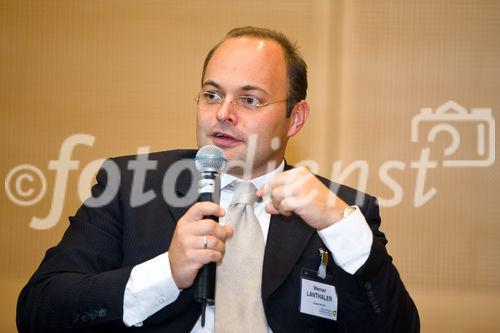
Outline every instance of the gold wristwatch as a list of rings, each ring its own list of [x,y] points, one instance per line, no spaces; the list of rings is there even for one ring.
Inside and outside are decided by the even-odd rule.
[[[344,219],[346,218],[356,210],[356,206],[347,206],[343,212],[343,214],[342,218]]]

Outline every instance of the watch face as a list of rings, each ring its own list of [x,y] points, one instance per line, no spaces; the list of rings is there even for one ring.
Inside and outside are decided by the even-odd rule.
[[[345,218],[355,211],[356,209],[356,207],[354,206],[350,206],[346,207],[346,208],[343,213],[343,218]]]

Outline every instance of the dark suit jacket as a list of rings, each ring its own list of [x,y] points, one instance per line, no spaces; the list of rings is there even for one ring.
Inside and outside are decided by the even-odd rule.
[[[118,194],[103,208],[90,208],[83,205],[70,220],[70,224],[59,244],[48,250],[40,266],[20,294],[17,309],[17,324],[20,332],[114,332],[138,330],[144,332],[189,332],[200,315],[200,304],[193,302],[193,288],[183,290],[177,300],[147,319],[142,328],[126,328],[122,322],[124,289],[133,266],[167,251],[178,219],[184,214],[188,207],[171,207],[162,196],[162,186],[167,189],[174,186],[178,195],[185,195],[193,183],[193,176],[186,170],[175,180],[164,178],[166,172],[173,163],[181,159],[193,159],[195,152],[190,149],[150,154],[149,159],[157,162],[157,170],[147,172],[144,191],[153,190],[157,197],[143,206],[132,208],[130,202],[133,173],[127,166],[134,156],[116,158],[106,161],[116,163],[120,171]],[[368,260],[354,275],[350,275],[330,260],[327,270],[333,276],[338,296],[338,322],[300,313],[300,268],[318,269],[320,259],[318,249],[324,245],[316,232],[297,216],[272,216],[266,245],[262,281],[262,298],[269,326],[275,332],[412,332],[419,331],[419,320],[416,308],[405,288],[385,248],[387,242],[383,233],[379,231],[380,220],[378,206],[375,197],[364,195],[364,200],[358,204],[374,234],[374,240]],[[361,193],[342,185],[336,185],[319,176],[321,181],[335,190],[341,198],[349,204],[354,204],[356,196]],[[109,175],[101,169],[97,177],[97,183],[92,190],[93,197],[98,197],[112,180],[118,181],[117,175]]]

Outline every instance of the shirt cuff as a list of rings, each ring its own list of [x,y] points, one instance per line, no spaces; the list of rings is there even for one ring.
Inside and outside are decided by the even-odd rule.
[[[142,322],[149,317],[177,299],[180,293],[180,289],[178,289],[173,279],[168,256],[168,251],[147,261],[137,265],[133,268],[125,289],[123,307],[123,321],[126,326],[142,326]]]
[[[347,272],[353,274],[365,263],[369,256],[373,240],[373,235],[364,217],[359,208],[355,206],[356,209],[346,217],[328,227],[318,231],[320,237],[332,254],[335,263]]]

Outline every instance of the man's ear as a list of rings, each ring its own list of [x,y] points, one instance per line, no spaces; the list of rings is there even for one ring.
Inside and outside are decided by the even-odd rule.
[[[302,128],[305,124],[310,112],[309,106],[306,100],[302,100],[295,105],[292,111],[290,118],[290,122],[289,129],[287,134],[287,138],[290,138],[296,135]]]

